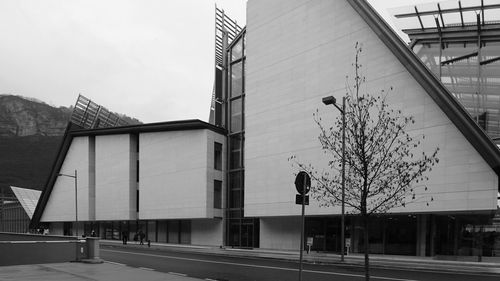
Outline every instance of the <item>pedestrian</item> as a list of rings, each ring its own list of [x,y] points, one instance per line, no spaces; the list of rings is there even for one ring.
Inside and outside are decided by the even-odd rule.
[[[144,245],[144,241],[145,235],[143,231],[141,229],[139,232],[140,245]]]
[[[93,229],[91,232],[91,237],[96,237],[96,233]]]
[[[123,231],[122,234],[122,240],[124,245],[128,244],[127,243],[128,237],[126,231]]]

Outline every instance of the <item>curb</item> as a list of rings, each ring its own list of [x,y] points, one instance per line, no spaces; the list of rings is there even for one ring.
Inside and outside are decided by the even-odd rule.
[[[492,263],[481,263],[449,261],[414,259],[394,259],[370,257],[370,266],[379,268],[424,270],[446,272],[477,273],[500,274],[500,264]],[[119,248],[134,248],[164,251],[183,252],[189,252],[207,255],[211,255],[229,257],[243,257],[253,259],[279,260],[298,263],[300,258],[293,253],[285,253],[261,252],[252,250],[205,247],[189,247],[185,246],[179,247],[175,245],[151,245],[151,247],[131,244],[129,245],[124,245],[120,243],[108,242],[102,241],[101,246],[107,246]],[[332,256],[305,256],[303,262],[310,264],[319,264],[343,266],[364,266],[364,256],[356,257],[346,257],[344,262],[340,262],[340,257]]]

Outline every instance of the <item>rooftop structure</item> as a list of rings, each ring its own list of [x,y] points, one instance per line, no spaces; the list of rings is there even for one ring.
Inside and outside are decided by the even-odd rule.
[[[427,67],[432,71],[460,102],[479,125],[494,140],[500,141],[500,1],[451,1],[400,8],[395,12],[395,16],[398,20],[398,24],[411,40],[410,45],[412,49]]]
[[[118,126],[124,126],[129,124],[124,121],[116,114],[110,111],[104,107],[95,103],[91,100],[80,94],[77,100],[71,116],[70,121],[74,124],[86,129],[102,128]]]

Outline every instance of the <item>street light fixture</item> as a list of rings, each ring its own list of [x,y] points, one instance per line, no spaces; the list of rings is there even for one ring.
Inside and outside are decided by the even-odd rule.
[[[78,240],[78,207],[77,184],[77,170],[75,170],[74,173],[74,175],[71,175],[59,173],[58,176],[63,176],[67,177],[74,178],[75,200],[75,226],[76,230],[75,232]]]
[[[341,201],[342,205],[341,209],[341,261],[344,262],[345,238],[345,126],[346,128],[345,121],[345,107],[346,97],[344,96],[342,100],[342,108],[340,108],[336,102],[336,98],[332,96],[329,96],[322,98],[322,102],[326,105],[333,105],[339,110],[342,115],[342,196]]]

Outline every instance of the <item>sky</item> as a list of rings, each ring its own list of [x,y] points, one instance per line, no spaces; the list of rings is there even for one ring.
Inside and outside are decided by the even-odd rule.
[[[241,26],[245,26],[246,0],[21,0],[0,0],[0,94],[13,94],[37,99],[54,106],[74,106],[79,93],[112,111],[125,114],[146,123],[188,119],[197,119],[208,121],[209,111],[214,79],[214,15],[215,5],[223,10]],[[369,1],[386,20],[391,19],[387,9],[431,1],[427,0],[371,0]]]

